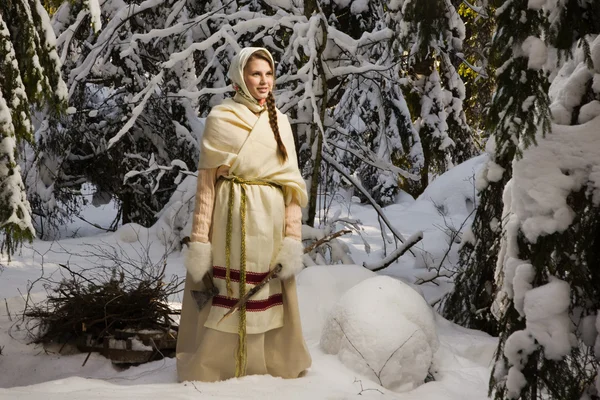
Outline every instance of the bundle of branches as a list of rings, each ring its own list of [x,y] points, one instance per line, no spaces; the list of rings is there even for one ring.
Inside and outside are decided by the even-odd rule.
[[[175,276],[165,280],[166,254],[156,263],[150,259],[148,246],[141,252],[137,251],[138,258],[133,258],[126,253],[122,247],[106,246],[89,246],[92,250],[82,255],[95,264],[91,267],[83,269],[71,264],[61,264],[62,280],[53,282],[50,278],[44,278],[48,297],[43,303],[28,305],[24,315],[34,321],[34,327],[30,331],[36,343],[64,343],[74,341],[84,336],[89,337],[96,343],[102,343],[104,338],[113,337],[117,331],[157,330],[167,332],[174,329],[172,315],[180,313],[169,305],[168,298],[181,290],[182,281]]]

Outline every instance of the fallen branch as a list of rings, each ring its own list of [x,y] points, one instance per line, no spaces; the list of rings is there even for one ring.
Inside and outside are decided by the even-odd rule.
[[[360,191],[366,198],[393,234],[400,242],[404,243],[406,240],[401,233],[396,230],[387,217],[381,208],[365,188],[350,175],[344,169],[339,163],[327,154],[323,152],[323,160],[330,165],[341,174]],[[409,245],[408,252],[409,250],[414,257],[416,255],[411,251]]]
[[[368,263],[364,262],[363,265],[366,268],[372,271],[376,272],[386,268],[402,255],[423,238],[423,231],[419,231],[409,237],[407,241],[388,256],[379,262],[375,263]]]
[[[81,254],[67,253],[71,256],[76,256],[90,260],[93,266],[84,268],[71,263],[59,264],[60,280],[50,277],[42,279],[48,295],[44,301],[38,304],[26,304],[22,317],[31,321],[30,333],[35,343],[79,343],[89,337],[94,343],[102,344],[106,338],[113,337],[118,330],[144,330],[169,332],[173,324],[172,315],[180,313],[171,307],[168,301],[169,297],[181,291],[182,280],[174,276],[167,278],[165,274],[166,261],[171,249],[167,249],[158,261],[150,258],[150,244],[141,243],[142,249],[130,248],[138,257],[129,255],[122,246],[109,246],[87,245],[89,250]]]

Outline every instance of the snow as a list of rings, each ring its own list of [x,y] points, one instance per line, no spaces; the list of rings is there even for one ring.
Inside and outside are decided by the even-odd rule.
[[[422,200],[429,200],[434,204],[443,208],[449,215],[468,215],[474,208],[476,194],[475,192],[474,183],[476,172],[486,163],[488,156],[484,154],[473,158],[455,167],[444,174],[444,179],[439,179],[433,180],[419,197]],[[456,183],[461,180],[460,185]]]
[[[88,5],[94,32],[98,32],[102,29],[101,13],[100,6],[98,0],[86,0],[87,5]]]
[[[531,289],[525,294],[524,309],[527,329],[531,334],[544,349],[544,356],[548,359],[559,360],[570,352],[572,346],[576,345],[577,341],[573,332],[573,325],[568,313],[570,302],[570,288],[568,283],[559,279],[550,277],[550,283]]]
[[[546,5],[547,1],[548,0],[528,0],[528,2],[527,7],[530,9],[539,10],[544,6]]]
[[[531,69],[538,70],[542,68],[546,62],[548,57],[548,52],[544,41],[537,37],[533,36],[528,36],[522,44],[522,49],[528,57],[528,68]]]
[[[514,307],[523,317],[525,314],[524,307],[525,297],[527,293],[532,287],[532,283],[535,276],[535,272],[533,266],[528,263],[518,264],[515,270],[513,281],[514,299]]]
[[[339,359],[349,368],[393,391],[407,391],[415,388],[423,383],[431,366],[433,354],[439,346],[434,320],[433,311],[420,294],[401,281],[390,277],[380,276],[365,280],[346,292],[341,298],[328,317],[321,338],[321,346],[328,354],[337,354]]]
[[[596,73],[593,78],[592,89],[595,93],[600,93],[600,73]]]
[[[348,6],[350,4],[351,0],[332,0],[332,2],[338,6],[340,8],[344,8]]]
[[[120,241],[127,243],[133,243],[140,242],[145,243],[148,239],[148,229],[138,224],[134,223],[129,223],[122,226],[117,230],[116,234]]]
[[[565,63],[559,71],[553,81],[549,91],[549,94],[552,101],[551,108],[554,117],[556,113],[555,123],[560,124],[569,125],[571,121],[571,114],[576,106],[581,105],[581,101],[589,82],[594,76],[582,58],[584,56],[578,50],[572,59]]]
[[[333,215],[341,211],[341,217],[362,221],[362,238],[355,234],[340,238],[348,247],[357,265],[322,265],[308,267],[297,276],[299,305],[304,335],[314,363],[304,378],[285,380],[268,376],[252,376],[215,383],[187,382],[177,384],[175,359],[169,358],[123,369],[116,368],[105,358],[93,352],[83,367],[86,355],[67,347],[59,354],[59,346],[42,347],[31,343],[20,319],[28,286],[42,275],[60,277],[59,263],[68,263],[73,267],[90,268],[97,261],[85,256],[88,246],[120,246],[131,258],[143,255],[146,247],[152,260],[159,260],[169,246],[161,243],[156,226],[144,231],[131,223],[113,233],[103,232],[79,220],[65,227],[64,238],[50,242],[36,240],[14,256],[11,262],[1,258],[0,292],[7,302],[0,307],[0,362],[8,366],[0,376],[0,398],[18,398],[23,400],[122,399],[207,398],[230,399],[312,399],[380,399],[419,400],[423,399],[478,400],[486,398],[488,381],[497,340],[484,333],[459,327],[441,317],[426,305],[435,303],[450,288],[447,282],[414,286],[419,270],[415,264],[422,254],[430,254],[437,264],[448,247],[447,235],[437,227],[444,226],[444,219],[459,226],[470,209],[466,199],[473,194],[472,176],[485,163],[485,158],[477,158],[460,165],[434,180],[427,193],[416,200],[398,202],[382,209],[397,230],[407,237],[421,230],[425,238],[414,247],[416,258],[408,253],[378,274],[359,266],[364,262],[375,262],[384,257],[377,214],[371,207],[355,203],[333,203],[329,212]],[[367,319],[386,324],[376,315],[383,315],[397,330],[397,335],[386,334],[385,330],[368,332],[377,344],[373,349],[388,349],[417,330],[408,343],[421,343],[424,353],[409,355],[416,358],[427,356],[433,380],[411,389],[387,375],[387,370],[400,355],[409,356],[398,351],[382,371],[383,383],[407,391],[395,392],[387,389],[367,371],[357,372],[343,363],[337,356],[325,353],[320,344],[323,330],[333,309],[346,301],[360,301],[372,305],[356,318],[358,328],[367,330]],[[110,221],[117,211],[112,203],[100,208],[88,206],[82,216],[89,221]],[[182,253],[175,250],[167,258],[166,275],[184,276]],[[374,291],[397,301],[393,307],[365,296]],[[32,300],[41,301],[46,295],[38,281],[32,288]],[[433,201],[446,207],[447,215],[440,215]],[[186,191],[172,201],[184,203],[189,195]],[[411,365],[403,362],[402,379],[406,378]],[[375,290],[370,284],[382,282],[386,290]],[[178,306],[182,300],[179,295],[170,299],[172,305]],[[449,257],[456,261],[458,246],[454,246]],[[349,292],[355,289],[362,297],[353,299]],[[363,238],[373,250],[365,254]],[[131,241],[143,231],[144,240]],[[423,359],[418,365],[422,372],[426,363]],[[76,232],[84,237],[69,238]]]
[[[350,10],[353,14],[358,14],[366,12],[370,9],[369,8],[368,0],[354,0],[351,5]]]
[[[0,205],[2,208],[2,219],[0,222],[0,229],[12,226],[26,234],[27,231],[33,235],[35,231],[31,218],[31,211],[29,203],[26,197],[20,166],[16,162],[17,142],[15,136],[15,130],[12,119],[10,109],[0,90],[0,131],[2,135],[0,142],[0,186],[3,190],[0,193]]]
[[[191,235],[192,225],[192,219],[189,217],[193,211],[195,206],[194,198],[195,199],[197,180],[196,176],[190,175],[183,180],[168,202],[158,216],[158,220],[153,229],[163,245],[168,245],[179,242],[185,237]]]
[[[589,315],[582,318],[580,327],[578,328],[581,329],[581,335],[583,343],[587,346],[592,347],[595,345],[595,341],[598,334],[595,324],[597,319],[597,315]]]
[[[580,124],[584,124],[599,116],[600,116],[600,101],[594,100],[586,104],[581,107],[579,112],[578,123]]]
[[[513,164],[514,178],[513,198],[517,198],[512,204],[512,210],[522,222],[522,230],[529,241],[534,243],[540,235],[564,231],[573,222],[574,212],[567,204],[567,196],[572,192],[577,191],[591,180],[595,205],[600,203],[600,172],[594,161],[600,159],[600,149],[597,138],[597,127],[600,122],[600,115],[585,124],[573,126],[552,124],[552,131],[544,138],[538,138],[538,144],[526,150],[527,156]]]

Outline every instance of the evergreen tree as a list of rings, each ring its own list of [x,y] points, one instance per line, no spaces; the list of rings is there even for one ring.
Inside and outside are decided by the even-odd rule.
[[[512,176],[512,162],[520,152],[520,142],[524,149],[535,141],[535,135],[539,128],[544,132],[549,131],[548,76],[540,64],[521,49],[526,40],[533,41],[542,36],[544,27],[547,27],[547,20],[543,11],[528,8],[526,3],[509,1],[492,1],[489,13],[496,11],[497,27],[492,44],[490,64],[496,70],[497,87],[493,97],[488,116],[487,129],[490,135],[485,149],[491,157],[477,178],[476,186],[479,191],[479,204],[471,230],[463,240],[463,245],[460,251],[460,270],[455,280],[455,288],[447,297],[443,305],[443,314],[461,325],[497,334],[499,328],[491,309],[495,288],[494,273],[498,259],[503,206],[502,195],[506,184]]]
[[[31,221],[30,208],[26,195],[19,164],[19,150],[23,148],[25,142],[33,140],[33,126],[31,120],[31,106],[45,106],[52,112],[58,112],[63,108],[66,97],[66,87],[60,76],[60,64],[55,48],[55,37],[49,22],[49,18],[39,0],[5,0],[0,5],[0,93],[0,228],[3,232],[0,251],[7,251],[10,256],[22,241],[32,239],[35,232]]]
[[[501,330],[496,362],[490,388],[496,399],[559,399],[564,400],[595,399],[600,392],[598,373],[600,291],[597,286],[600,276],[600,198],[594,172],[600,168],[600,142],[596,129],[600,121],[600,86],[596,83],[600,67],[600,3],[570,0],[557,4],[529,4],[548,15],[549,23],[545,37],[549,54],[558,52],[558,70],[552,70],[553,81],[549,91],[553,125],[544,137],[545,127],[541,121],[536,145],[522,151],[522,158],[513,162],[513,176],[504,190],[503,235],[501,240],[496,280],[499,290],[496,301]],[[531,56],[540,55],[545,48],[539,44],[535,46],[524,46]]]
[[[464,25],[452,3],[447,0],[432,0],[420,1],[408,0],[397,4],[398,8],[392,11],[396,19],[403,22],[398,25],[400,38],[406,58],[406,70],[402,83],[422,146],[424,154],[423,165],[419,172],[421,179],[417,185],[405,185],[408,191],[417,195],[421,193],[429,183],[430,174],[442,174],[454,164],[462,162],[473,156],[477,152],[462,106],[465,95],[464,84],[457,73],[453,60],[462,49],[462,43],[465,34]]]

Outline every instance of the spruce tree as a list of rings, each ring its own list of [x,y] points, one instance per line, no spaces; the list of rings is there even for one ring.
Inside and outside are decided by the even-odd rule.
[[[597,134],[600,121],[600,86],[597,81],[600,71],[600,3],[569,0],[554,6],[533,3],[529,5],[548,15],[545,43],[548,52],[557,54],[557,64],[551,66],[553,80],[549,91],[553,125],[548,133],[540,122],[536,146],[523,150],[520,158],[513,163],[513,177],[504,190],[503,230],[496,277],[499,290],[496,301],[501,330],[496,363],[490,384],[495,399],[552,400],[596,399],[600,391],[598,345],[600,294],[597,284],[600,280],[600,201],[595,173],[600,167],[600,141]],[[536,51],[544,48],[538,45]]]
[[[0,94],[0,229],[3,233],[0,247],[0,251],[7,251],[9,257],[24,240],[31,240],[35,233],[31,219],[30,211],[21,174],[19,149],[24,148],[24,143],[33,141],[33,126],[31,120],[31,110],[33,106],[46,107],[55,114],[65,108],[66,87],[61,78],[60,63],[55,47],[55,37],[49,22],[49,18],[39,0],[5,0],[0,5]]]
[[[464,239],[460,253],[459,272],[455,279],[455,288],[446,298],[443,305],[443,312],[445,316],[464,326],[497,334],[499,330],[496,319],[492,313],[491,307],[496,289],[494,274],[498,260],[499,244],[502,232],[503,191],[512,174],[512,162],[520,152],[520,145],[525,148],[535,142],[535,135],[539,128],[547,133],[550,124],[547,73],[538,65],[528,65],[530,57],[520,48],[529,37],[540,38],[548,22],[543,11],[528,8],[525,2],[493,1],[487,14],[496,13],[497,27],[492,44],[490,63],[496,72],[497,87],[492,100],[486,126],[489,134],[486,147],[490,159],[477,177],[476,185],[479,192],[479,204],[471,230]]]
[[[414,195],[420,194],[429,183],[430,175],[439,175],[455,164],[465,161],[477,153],[471,131],[467,124],[462,104],[465,97],[465,87],[456,70],[455,63],[459,63],[455,56],[462,51],[462,42],[465,36],[464,25],[452,3],[447,0],[434,0],[418,1],[410,0],[397,4],[402,8],[391,11],[401,23],[397,26],[405,57],[405,72],[403,76],[402,85],[420,140],[424,154],[423,165],[419,172],[421,180],[417,185],[407,182],[404,188]]]

